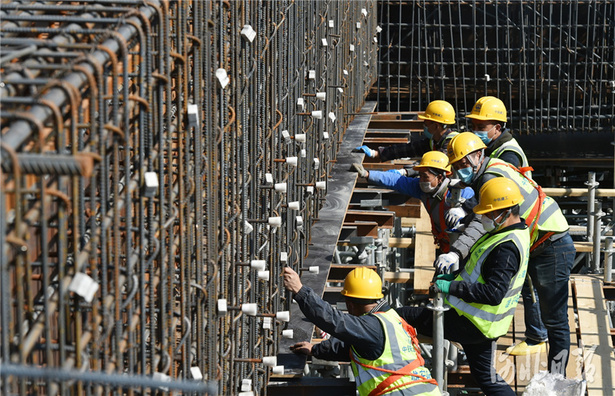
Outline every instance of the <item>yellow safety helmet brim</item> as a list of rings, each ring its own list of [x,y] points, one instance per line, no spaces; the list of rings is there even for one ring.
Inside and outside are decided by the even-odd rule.
[[[484,142],[472,132],[463,132],[453,137],[449,142],[447,149],[447,153],[450,165],[460,160],[469,154],[482,149],[486,148]]]
[[[439,151],[429,151],[423,155],[419,164],[413,167],[414,170],[418,170],[431,168],[440,170],[445,172],[450,175],[451,171],[451,167],[448,162],[448,157],[443,153]]]

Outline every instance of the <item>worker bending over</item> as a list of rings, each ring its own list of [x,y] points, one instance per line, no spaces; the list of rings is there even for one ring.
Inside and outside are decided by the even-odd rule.
[[[372,149],[365,145],[356,148],[355,150],[365,153],[368,157],[377,159],[382,162],[403,158],[419,157],[429,151],[440,151],[446,153],[446,148],[450,139],[458,133],[454,131],[449,127],[455,123],[455,111],[450,103],[443,100],[437,100],[429,103],[424,113],[418,114],[418,118],[424,121],[424,138],[410,141],[409,143],[398,144],[385,147],[380,147],[376,150]]]
[[[431,378],[431,374],[423,365],[424,361],[420,355],[414,329],[407,325],[383,298],[381,278],[374,270],[364,267],[359,267],[353,270],[346,276],[342,293],[346,302],[348,313],[341,312],[323,300],[308,287],[303,286],[297,273],[289,267],[285,267],[283,275],[285,288],[291,291],[301,310],[308,320],[333,337],[313,346],[310,342],[297,343],[290,347],[293,352],[328,360],[339,361],[350,361],[359,396],[394,395],[441,395],[435,380]]]
[[[484,155],[502,160],[516,167],[528,177],[532,177],[528,160],[524,151],[510,132],[505,129],[507,120],[507,111],[505,105],[500,99],[490,96],[486,96],[479,99],[475,104],[470,114],[465,117],[471,120],[473,133],[481,139],[486,146]],[[546,342],[548,338],[548,332],[541,319],[539,302],[528,281],[523,285],[522,294],[524,308],[525,340],[514,346],[509,347],[506,352],[512,355],[525,355],[546,351]]]
[[[421,200],[430,216],[434,239],[441,252],[450,252],[450,233],[460,231],[463,227],[463,220],[478,201],[474,198],[474,192],[470,187],[461,188],[459,204],[451,202],[451,191],[449,187],[451,170],[446,154],[438,151],[429,151],[423,155],[419,165],[414,166],[414,170],[418,171],[420,177],[416,178],[407,177],[394,172],[365,170],[361,164],[356,163],[352,164],[352,170],[357,171],[360,177],[365,177],[368,181],[378,185],[393,189],[399,192]]]
[[[475,134],[467,132],[458,135],[452,139],[448,147],[449,160],[457,176],[465,184],[477,191],[488,181],[495,178],[506,178],[511,180],[518,186],[523,198],[521,205],[521,215],[530,229],[532,243],[528,271],[538,294],[542,321],[547,329],[549,342],[548,367],[550,372],[565,375],[568,361],[570,345],[570,334],[568,318],[568,282],[576,253],[572,239],[568,231],[569,226],[556,201],[544,194],[540,186],[522,174],[517,168],[501,160],[485,157],[484,151],[485,145]],[[449,259],[454,262],[459,259],[454,251],[456,245],[452,245]],[[475,220],[465,229],[472,228]]]
[[[444,312],[444,338],[461,343],[466,354],[471,372],[481,389],[487,395],[516,395],[509,385],[496,373],[494,363],[495,355],[494,351],[497,338],[506,334],[511,323],[527,270],[530,240],[529,230],[519,215],[519,204],[524,200],[515,183],[505,178],[499,178],[488,181],[481,187],[478,205],[474,207],[474,212],[482,215],[482,222],[487,232],[472,247],[467,261],[461,270],[454,274],[446,274],[438,275],[430,291],[434,293],[441,292],[445,294],[445,304],[453,308]],[[400,316],[417,329],[420,334],[431,336],[433,327],[433,312],[427,307],[404,307],[396,309]]]

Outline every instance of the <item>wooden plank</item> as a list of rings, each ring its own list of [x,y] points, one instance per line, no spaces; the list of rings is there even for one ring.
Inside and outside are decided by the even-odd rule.
[[[413,238],[391,237],[389,237],[388,241],[388,245],[389,247],[400,248],[410,248],[414,246],[414,242]]]
[[[566,372],[567,378],[576,379],[582,379],[583,373],[583,368],[582,355],[579,346],[578,326],[575,313],[575,289],[573,285],[574,280],[572,278],[569,282],[568,315],[568,318],[570,330],[570,341],[571,345],[570,349],[571,353]]]
[[[413,280],[414,278],[414,274],[413,272],[405,271],[401,271],[393,272],[387,271],[384,275],[384,280],[391,283],[407,283]]]
[[[357,236],[368,236],[376,238],[378,237],[378,231],[379,223],[370,221],[356,222],[349,222],[345,221],[342,226],[345,228],[349,228],[351,227],[356,228],[357,232],[356,233]]]
[[[371,120],[368,129],[406,129],[411,130],[417,132],[422,131],[424,125],[422,120]]]
[[[412,217],[418,217],[420,214],[420,207],[415,205],[407,205],[403,205],[385,206],[387,210],[394,212],[397,217],[405,218]]]
[[[598,279],[581,276],[573,276],[576,293],[576,303],[579,322],[580,342],[583,359],[585,376],[587,383],[587,392],[589,396],[598,395],[612,395],[615,387],[615,356],[613,352],[613,344],[609,331],[608,312],[602,292],[602,282]]]
[[[362,211],[348,210],[345,217],[344,223],[352,223],[359,224],[359,222],[376,222],[380,228],[393,228],[394,222],[395,213],[387,211]]]
[[[428,213],[422,204],[420,207],[420,217],[416,220],[416,225],[414,267],[414,291],[420,293],[427,293],[434,274],[434,269],[433,264],[435,260],[435,246],[431,229],[431,222]]]

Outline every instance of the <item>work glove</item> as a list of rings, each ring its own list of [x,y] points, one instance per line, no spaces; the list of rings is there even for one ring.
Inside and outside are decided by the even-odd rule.
[[[354,150],[354,152],[362,152],[371,158],[374,158],[378,156],[378,151],[376,150],[374,150],[365,145],[361,145],[363,146],[357,147]]]
[[[354,172],[357,172],[360,177],[366,178],[368,175],[369,174],[367,170],[365,170],[363,166],[361,164],[357,163],[353,163],[350,170]]]
[[[455,279],[456,277],[456,275],[451,273],[449,274],[441,274],[437,275],[436,280],[440,280],[451,281]]]
[[[403,176],[407,176],[407,173],[405,169],[390,169],[386,171],[399,174]]]
[[[454,231],[458,230],[464,217],[466,216],[466,212],[460,207],[454,207],[449,209],[445,215],[444,219],[446,225],[449,230]]]
[[[459,266],[459,255],[454,252],[450,252],[439,255],[434,264],[436,268],[436,274],[447,274],[455,271]]]
[[[442,279],[437,279],[434,285],[435,287],[436,288],[443,293],[448,294],[450,290],[451,281],[444,280]]]

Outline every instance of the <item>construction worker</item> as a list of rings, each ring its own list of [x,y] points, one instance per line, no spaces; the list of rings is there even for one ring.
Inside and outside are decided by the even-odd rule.
[[[441,292],[445,294],[445,304],[453,308],[444,312],[444,337],[461,344],[466,355],[471,373],[485,395],[516,395],[510,387],[495,371],[495,341],[501,336],[506,334],[512,321],[522,285],[526,277],[530,240],[529,229],[519,215],[520,207],[523,197],[515,183],[505,178],[498,178],[486,182],[480,190],[478,205],[473,209],[476,214],[481,214],[484,228],[488,230],[473,246],[464,267],[456,273],[439,275],[430,290],[431,294]],[[433,312],[425,307],[403,307],[397,309],[398,314],[416,328],[419,334],[431,336],[433,327]]]
[[[501,160],[485,157],[484,151],[485,145],[475,134],[467,132],[458,135],[452,139],[448,147],[448,157],[456,175],[465,184],[477,191],[489,180],[495,178],[507,178],[515,182],[523,195],[521,206],[521,214],[530,228],[532,243],[528,271],[538,294],[542,321],[547,329],[549,345],[548,368],[550,372],[564,375],[568,361],[570,345],[570,336],[568,318],[568,282],[576,253],[572,239],[568,231],[569,226],[557,203],[551,198],[545,195],[539,185],[511,165]],[[456,251],[454,243],[449,254]]]
[[[465,117],[471,120],[472,132],[477,135],[486,146],[485,155],[494,158],[498,158],[513,165],[518,168],[529,177],[531,177],[531,169],[524,151],[510,132],[506,130],[507,112],[505,105],[500,99],[492,96],[486,96],[478,99],[472,109],[471,113]]]
[[[418,114],[418,118],[423,120],[424,128],[424,138],[407,143],[394,145],[386,147],[380,147],[376,150],[372,149],[365,145],[356,148],[355,151],[364,152],[368,157],[378,159],[382,162],[393,160],[393,159],[419,157],[428,151],[441,151],[446,153],[446,147],[450,139],[458,133],[449,128],[455,123],[455,110],[451,104],[443,100],[436,100],[429,103],[427,107],[423,113]]]
[[[450,252],[450,238],[449,233],[456,232],[463,228],[463,220],[477,202],[474,198],[474,191],[468,187],[462,188],[460,195],[460,201],[458,205],[451,208],[451,191],[449,187],[450,180],[447,176],[451,174],[447,155],[439,151],[429,151],[423,155],[420,163],[412,168],[420,173],[418,178],[408,177],[396,173],[371,170],[367,172],[361,164],[356,163],[352,164],[352,170],[357,171],[360,177],[365,177],[368,181],[378,185],[393,189],[404,194],[420,199],[430,215],[432,226],[432,232],[436,244],[442,252]]]
[[[333,337],[314,345],[308,342],[299,342],[290,347],[293,352],[327,360],[342,361],[350,361],[359,395],[440,395],[441,393],[420,355],[414,329],[401,319],[383,298],[381,278],[374,270],[364,267],[355,268],[346,276],[341,294],[345,297],[348,313],[341,312],[323,300],[309,287],[303,286],[297,273],[289,267],[285,267],[283,274],[285,288],[293,293],[293,297],[308,320]]]
[[[522,173],[531,178],[531,169],[524,151],[510,132],[505,129],[507,120],[507,111],[505,105],[499,98],[489,96],[479,98],[466,118],[471,119],[472,131],[486,144],[485,155],[494,158],[498,158],[519,168]],[[523,286],[522,295],[524,306],[524,319],[526,327],[525,334],[525,340],[507,349],[507,353],[518,356],[531,354],[546,351],[546,343],[548,336],[547,330],[540,318],[540,309],[539,302],[535,297],[535,293],[527,282]]]

